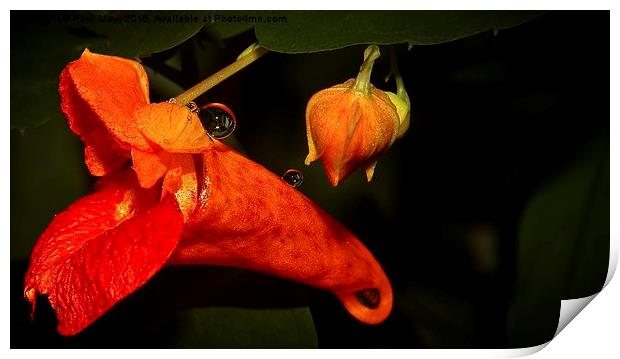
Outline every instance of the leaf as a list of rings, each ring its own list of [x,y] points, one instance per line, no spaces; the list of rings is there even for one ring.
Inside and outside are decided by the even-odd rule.
[[[58,77],[62,69],[71,61],[77,59],[85,48],[101,53],[133,58],[158,52],[174,47],[192,36],[202,28],[203,23],[166,22],[163,16],[184,16],[186,12],[86,12],[82,11],[52,12],[29,12],[11,11],[11,99],[11,128],[27,128],[39,126],[50,120],[59,120],[63,118],[59,110]],[[148,15],[149,22],[140,22],[141,17]],[[161,21],[157,21],[157,16],[161,16]]]
[[[60,110],[60,99],[58,93],[58,78],[63,67],[70,61],[77,58],[83,49],[90,44],[86,41],[70,34],[58,27],[36,24],[26,28],[17,27],[11,31],[11,85],[10,107],[11,117],[11,129],[35,127],[52,120],[62,122],[64,118]]]
[[[589,296],[601,290],[607,274],[609,254],[609,139],[602,138],[584,150],[574,162],[542,187],[530,201],[523,214],[518,235],[517,282],[515,297],[509,316],[509,344],[516,346],[528,346],[541,344],[553,338],[558,323],[560,300]]]
[[[79,139],[71,133],[65,121],[57,119],[39,127],[25,130],[21,133],[16,130],[11,130],[11,205],[11,258],[15,260],[28,258],[36,240],[55,215],[88,191],[88,173],[83,160],[83,147]]]
[[[206,307],[185,311],[179,315],[179,329],[176,334],[175,346],[185,348],[316,348],[318,343],[311,314],[307,307],[291,308],[250,308],[228,307]]]
[[[169,306],[172,301],[181,309],[174,315],[174,326],[171,330],[171,336],[166,341],[166,346],[176,348],[317,348],[317,337],[312,316],[307,306],[309,293],[307,287],[278,278],[236,268],[201,266],[173,266],[164,271],[160,278],[147,289],[163,303]],[[170,294],[160,294],[163,288]]]
[[[403,313],[399,313],[408,319],[415,329],[415,333],[420,339],[422,344],[430,348],[471,347],[475,337],[475,308],[464,299],[444,291],[418,286],[410,286],[395,299],[400,303],[399,309]]]
[[[300,53],[333,50],[356,44],[387,44],[408,43],[416,45],[427,45],[447,42],[490,30],[499,30],[518,25],[539,16],[543,12],[523,11],[275,11],[254,14],[262,17],[262,21],[256,24],[256,36],[260,45],[273,51],[288,53]],[[268,18],[277,20],[277,22],[267,22]]]
[[[203,26],[202,17],[197,13],[185,11],[94,11],[83,14],[95,20],[84,28],[100,39],[91,49],[95,52],[130,58],[142,57],[172,48],[194,36]]]
[[[210,35],[220,39],[227,39],[235,36],[254,28],[254,22],[247,18],[247,16],[261,16],[263,12],[253,12],[249,15],[247,11],[219,11],[214,13],[208,12],[202,12],[203,19],[207,19],[210,24],[205,26],[206,31]],[[237,19],[243,20],[246,15],[245,21],[233,21]]]
[[[98,323],[108,328],[116,328],[124,323],[136,325],[132,331],[147,331],[145,346],[153,346],[151,336],[162,338],[155,346],[178,348],[311,348],[317,347],[317,338],[312,317],[307,306],[309,293],[307,287],[278,278],[235,268],[204,266],[171,266],[165,268],[142,289],[120,305],[117,311],[108,316],[111,321]]]

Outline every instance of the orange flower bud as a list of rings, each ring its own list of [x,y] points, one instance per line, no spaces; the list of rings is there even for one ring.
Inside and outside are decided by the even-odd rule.
[[[397,108],[387,93],[374,87],[370,82],[370,76],[374,62],[380,55],[377,45],[370,45],[365,52],[365,60],[356,79],[350,79],[344,83],[319,91],[310,98],[306,110],[306,124],[309,153],[305,160],[306,166],[318,159],[322,159],[324,169],[331,185],[335,187],[344,180],[358,167],[364,167],[368,181],[372,179],[377,160],[404,131],[400,131],[402,121]],[[408,128],[408,108],[406,115]]]

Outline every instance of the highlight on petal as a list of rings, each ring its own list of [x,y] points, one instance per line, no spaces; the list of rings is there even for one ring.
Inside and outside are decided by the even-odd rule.
[[[130,145],[145,150],[149,149],[148,143],[138,131],[134,118],[135,111],[149,103],[147,76],[143,68],[138,62],[113,56],[102,55],[93,53],[86,49],[78,60],[72,62],[61,72],[60,91],[62,102],[62,108],[68,118],[71,129],[83,139],[86,145],[90,145],[95,136],[83,135],[93,128],[97,128],[98,136],[102,135],[104,129],[113,137],[125,145]],[[97,152],[103,151],[104,147],[97,147]],[[76,113],[80,108],[84,109],[80,113]]]
[[[192,155],[186,154],[168,154],[168,170],[164,177],[162,188],[162,197],[169,193],[173,194],[183,215],[184,220],[187,221],[197,205],[197,175]]]
[[[205,175],[196,209],[187,224],[182,240],[170,260],[172,264],[206,264],[239,267],[282,277],[331,291],[337,296],[352,315],[364,323],[375,324],[384,320],[390,313],[392,306],[392,290],[389,281],[378,262],[357,238],[328,214],[279,177],[257,164],[243,157],[221,143],[217,143],[213,150],[203,153],[202,158]]]
[[[41,236],[34,248],[25,281],[25,297],[34,305],[38,294],[47,295],[51,305],[58,317],[58,331],[63,335],[75,335],[97,319],[119,301],[140,287],[164,265],[180,239],[183,222],[175,201],[168,197],[158,204],[158,192],[141,189],[132,173],[125,171],[100,185],[98,191],[77,201],[66,210],[56,216]]]
[[[144,136],[167,152],[176,153],[199,153],[212,147],[214,142],[208,135],[204,129],[197,115],[189,110],[186,106],[182,106],[174,103],[158,103],[141,108],[136,114],[135,120],[138,125],[140,131]]]

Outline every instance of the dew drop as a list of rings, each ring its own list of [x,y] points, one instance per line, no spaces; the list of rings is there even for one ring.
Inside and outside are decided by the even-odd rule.
[[[171,98],[166,102],[171,103],[176,103],[176,99],[175,98]]]
[[[216,139],[222,139],[227,137],[232,134],[236,127],[236,120],[232,111],[225,105],[217,103],[211,103],[204,106],[198,113],[198,117],[199,117],[203,127],[209,136]]]
[[[282,175],[282,179],[286,182],[293,187],[298,187],[302,184],[303,180],[303,175],[301,171],[294,169],[289,169]]]
[[[371,309],[375,309],[379,307],[380,301],[380,295],[379,291],[375,288],[369,288],[354,292],[361,304]]]
[[[192,101],[193,102],[190,102],[185,106],[191,111],[189,112],[198,113],[200,109],[196,103]]]

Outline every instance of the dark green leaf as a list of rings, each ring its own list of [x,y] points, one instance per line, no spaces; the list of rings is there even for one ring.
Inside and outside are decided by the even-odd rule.
[[[53,120],[62,122],[64,117],[60,111],[60,99],[58,93],[58,78],[63,67],[73,60],[79,57],[84,48],[91,44],[87,41],[68,33],[57,26],[45,26],[41,24],[33,24],[29,26],[19,27],[15,31],[11,31],[11,94],[10,98],[11,128],[25,128],[38,126],[48,121]]]
[[[414,324],[415,332],[424,346],[435,348],[458,347],[469,347],[473,343],[475,328],[475,309],[471,304],[459,297],[449,293],[422,287],[415,286],[409,288],[395,299],[400,303],[399,308],[406,317]]]
[[[317,348],[317,339],[311,314],[307,307],[291,308],[249,308],[227,307],[207,307],[189,310],[182,313],[179,318],[179,330],[176,334],[178,339],[174,340],[175,347],[192,348]]]
[[[47,226],[55,214],[63,210],[72,202],[88,191],[88,174],[82,155],[83,147],[78,138],[73,135],[63,119],[56,119],[38,127],[21,131],[11,130],[11,255],[12,260],[19,260],[28,258],[36,240]]]
[[[289,53],[299,53],[331,50],[357,44],[387,44],[408,43],[416,45],[426,45],[442,43],[473,35],[484,31],[499,30],[518,25],[540,15],[540,12],[511,11],[275,11],[262,14],[264,20],[256,25],[256,35],[261,45],[273,51]],[[276,22],[266,22],[267,18],[279,20]],[[285,21],[278,18],[286,17]]]
[[[509,338],[515,346],[537,345],[550,340],[556,331],[559,316],[560,300],[589,296],[601,290],[607,274],[609,253],[609,139],[602,138],[584,151],[573,163],[541,188],[530,201],[523,215],[518,236],[517,285],[509,320]]]
[[[124,341],[127,335],[132,336],[134,331],[140,333],[146,329],[159,338],[156,346],[176,348],[316,348],[316,337],[313,320],[307,307],[308,288],[275,277],[260,275],[259,273],[232,268],[203,266],[171,267],[165,268],[135,294],[119,305],[107,317],[108,321],[98,322],[99,329],[106,331],[124,324],[125,334],[115,335],[116,340]],[[147,334],[145,343],[151,343],[152,339]],[[134,325],[134,329],[126,327]]]
[[[84,28],[101,39],[90,49],[95,52],[131,58],[137,58],[169,49],[187,40],[197,33],[203,26],[202,18],[197,13],[182,11],[100,11],[85,14],[96,20],[91,24],[86,24]],[[105,18],[111,19],[106,23]]]
[[[190,299],[190,308],[183,308],[175,317],[173,335],[166,345],[171,347],[194,348],[313,348],[317,346],[317,339],[312,317],[307,306],[307,288],[274,277],[264,276],[254,272],[230,268],[207,267],[195,268],[181,268],[172,268],[162,274],[159,288],[155,280],[151,288],[151,294],[160,293],[162,289],[170,291],[169,295],[156,295],[162,297],[162,302],[169,304],[171,300],[179,304]],[[192,293],[186,296],[178,293]]]
[[[145,65],[144,67],[146,72],[149,79],[149,84],[151,95],[152,97],[156,92],[158,96],[168,98],[172,98],[184,91],[184,90],[181,86],[159,72],[154,71],[153,69]]]
[[[11,12],[12,27],[11,36],[11,128],[26,128],[38,126],[52,119],[61,119],[62,115],[59,110],[58,78],[63,67],[73,60],[77,59],[86,47],[96,52],[132,58],[162,51],[175,46],[189,38],[199,31],[203,25],[202,20],[195,22],[166,22],[165,16],[182,16],[187,14],[182,12],[15,12]],[[150,22],[139,22],[146,15]],[[114,23],[114,19],[121,22]]]
[[[204,27],[211,36],[221,39],[226,39],[240,34],[254,28],[254,22],[246,18],[245,21],[236,21],[237,19],[242,20],[244,16],[262,16],[262,12],[232,11],[218,11],[214,12],[206,12],[202,13],[203,19],[205,18],[211,23]]]

